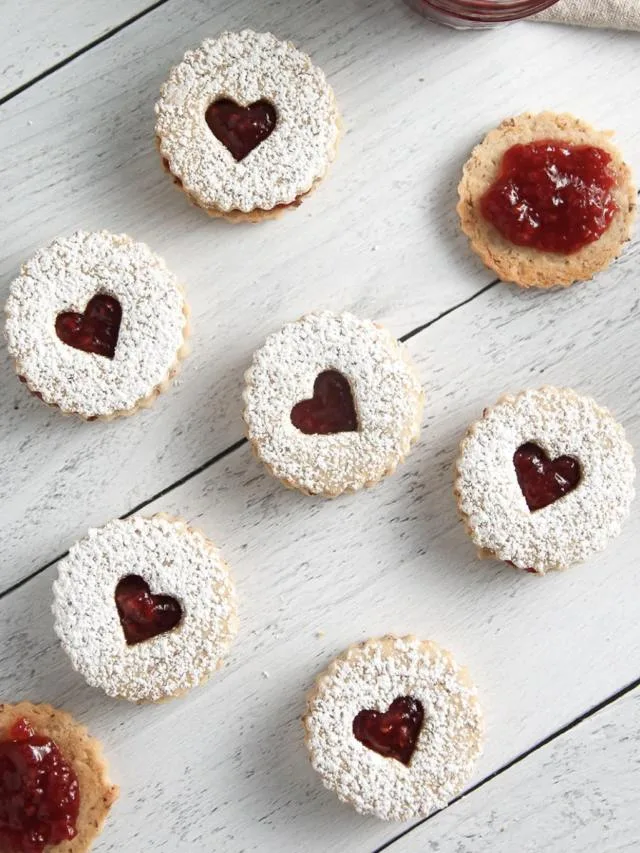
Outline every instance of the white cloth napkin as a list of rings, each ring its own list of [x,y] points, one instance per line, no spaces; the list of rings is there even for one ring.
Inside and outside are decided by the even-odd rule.
[[[640,0],[562,0],[546,11],[534,16],[535,20],[599,27],[606,27],[624,30],[633,30],[640,31]]]

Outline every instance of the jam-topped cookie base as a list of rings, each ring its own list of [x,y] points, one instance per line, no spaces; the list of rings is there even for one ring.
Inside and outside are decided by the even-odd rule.
[[[536,114],[528,113],[506,119],[476,146],[465,164],[458,188],[459,200],[457,207],[461,228],[469,239],[471,247],[500,279],[524,287],[564,287],[590,279],[620,255],[630,238],[637,205],[636,191],[631,171],[613,142],[611,132],[598,130],[581,119],[566,113],[541,112]]]
[[[600,238],[609,226],[618,208],[612,193],[616,180],[610,169],[611,155],[597,146],[573,145],[567,142],[549,139],[514,145],[504,153],[498,177],[485,193],[480,202],[482,214],[506,239],[515,244],[554,253],[571,254]]]
[[[73,769],[63,756],[57,744],[48,737],[37,733],[26,718],[18,718],[0,741],[0,849],[15,853],[43,853],[44,849],[75,839],[80,805],[80,791],[77,777]]]

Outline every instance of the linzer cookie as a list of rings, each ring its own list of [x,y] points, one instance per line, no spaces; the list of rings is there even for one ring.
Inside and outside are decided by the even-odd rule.
[[[72,237],[59,239],[39,251],[22,268],[20,276],[12,283],[6,307],[6,336],[18,376],[37,397],[69,414],[74,413],[87,420],[110,419],[149,405],[168,386],[187,351],[187,307],[182,289],[163,261],[143,244],[132,241],[129,237],[102,232],[77,232]]]
[[[90,530],[86,538],[72,546],[68,556],[61,561],[54,589],[55,630],[73,665],[91,685],[103,689],[108,695],[136,702],[152,702],[179,696],[207,679],[221,664],[237,628],[234,587],[227,567],[217,549],[203,535],[179,520],[157,515],[150,518],[134,516],[126,520],[113,520],[101,529]]]
[[[607,410],[570,389],[544,387],[504,397],[493,407],[485,410],[482,419],[471,426],[461,445],[455,489],[460,511],[480,555],[494,557],[521,569],[540,574],[580,563],[605,547],[620,531],[633,499],[635,472],[632,449],[622,428]]]
[[[246,30],[237,33],[227,32],[186,53],[181,63],[172,69],[156,107],[156,139],[165,167],[189,199],[212,215],[235,221],[258,221],[299,205],[323,178],[336,152],[339,135],[339,117],[334,95],[322,71],[290,43],[281,41],[270,34]]]
[[[409,636],[401,638],[388,636],[353,646],[335,660],[318,679],[309,696],[304,725],[312,764],[326,786],[361,813],[372,814],[384,820],[408,820],[426,816],[445,805],[460,792],[471,774],[474,762],[481,750],[483,723],[476,690],[466,670],[458,666],[450,654],[435,643]]]
[[[583,121],[570,115],[548,113],[526,114],[506,120],[477,146],[465,166],[459,188],[458,211],[462,227],[476,253],[501,279],[527,287],[567,286],[579,280],[589,279],[616,259],[630,238],[636,205],[636,193],[630,170],[611,139],[613,133],[597,131]]]
[[[395,470],[419,435],[424,398],[420,382],[403,348],[388,332],[371,321],[361,320],[350,314],[322,312],[308,315],[269,336],[263,347],[255,353],[246,377],[244,417],[248,436],[255,452],[271,472],[285,484],[307,493],[331,497],[372,485]]]
[[[47,705],[35,705],[27,701],[16,704],[0,704],[0,849],[5,853],[86,853],[100,832],[110,809],[118,795],[118,788],[110,783],[100,744],[68,714]]]

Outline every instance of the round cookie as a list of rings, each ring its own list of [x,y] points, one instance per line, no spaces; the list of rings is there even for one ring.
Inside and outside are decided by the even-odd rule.
[[[486,409],[481,420],[471,426],[461,444],[455,489],[459,509],[472,539],[482,556],[493,556],[518,568],[541,574],[582,562],[605,547],[620,531],[634,496],[635,471],[632,448],[626,440],[624,431],[608,410],[601,408],[592,399],[565,388],[544,387],[504,397],[493,407]]]
[[[503,121],[499,127],[491,131],[475,149],[464,167],[458,190],[460,199],[457,208],[463,232],[468,236],[471,246],[487,266],[503,280],[527,287],[567,286],[577,281],[587,279],[606,267],[621,253],[624,245],[630,238],[637,200],[631,172],[611,139],[613,133],[597,131],[585,122],[571,115],[547,112],[539,114],[528,113]],[[505,238],[482,213],[482,198],[499,176],[505,153],[516,145],[523,145],[548,140],[562,141],[571,146],[592,146],[602,150],[611,158],[606,171],[614,180],[610,193],[611,201],[617,208],[607,228],[596,240],[569,254],[558,253],[516,244]],[[563,193],[563,181],[557,180],[559,195]]]
[[[55,630],[73,665],[91,685],[103,689],[108,695],[136,702],[154,702],[178,696],[201,683],[220,667],[237,628],[235,591],[227,566],[216,548],[201,533],[189,527],[184,521],[159,515],[148,518],[138,516],[112,521],[100,529],[91,529],[86,538],[73,545],[67,557],[60,562],[58,577],[54,584]]]
[[[57,239],[24,264],[18,278],[13,281],[6,307],[6,337],[18,376],[38,398],[68,414],[74,413],[87,420],[108,419],[131,413],[150,404],[169,385],[187,351],[188,310],[182,289],[163,261],[144,244],[105,231],[89,233],[80,231],[68,238]]]
[[[206,39],[200,47],[186,53],[182,61],[172,69],[156,107],[156,139],[164,166],[190,200],[213,216],[221,216],[231,221],[258,221],[278,214],[288,207],[297,207],[322,179],[335,155],[340,133],[339,115],[334,95],[322,71],[290,43],[281,41],[270,33],[224,32],[216,39]]]
[[[408,820],[426,816],[445,805],[460,792],[471,774],[474,762],[480,752],[483,730],[482,716],[475,689],[466,670],[458,666],[450,654],[435,643],[409,636],[401,638],[389,636],[353,646],[337,658],[318,679],[309,696],[304,725],[312,764],[326,786],[361,813],[372,814],[384,820]]]
[[[244,417],[248,436],[254,451],[272,473],[286,485],[308,494],[331,497],[372,485],[394,471],[419,435],[424,399],[422,387],[404,349],[390,333],[371,321],[359,319],[348,313],[319,312],[307,315],[268,337],[263,347],[254,354],[252,364],[246,374]]]
[[[17,704],[0,704],[0,742],[15,741],[14,731],[17,723],[21,730],[20,741],[32,734],[53,741],[62,759],[70,768],[75,777],[66,783],[73,787],[79,796],[79,806],[75,822],[75,836],[51,846],[47,844],[44,849],[57,853],[87,853],[100,832],[110,809],[118,796],[118,788],[109,782],[107,768],[100,743],[95,739],[67,713],[50,706],[23,701]],[[32,794],[29,801],[31,827],[36,819],[37,809],[47,825],[50,812],[41,800],[42,795]],[[39,756],[42,769],[43,749],[33,745],[34,752]],[[10,797],[15,798],[16,790],[12,787]],[[14,762],[3,754],[3,761]],[[4,839],[0,828],[0,845]],[[3,792],[0,784],[0,800]]]

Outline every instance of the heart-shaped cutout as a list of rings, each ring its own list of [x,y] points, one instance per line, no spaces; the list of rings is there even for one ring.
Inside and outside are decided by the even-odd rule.
[[[301,401],[294,406],[291,412],[291,423],[303,433],[325,435],[358,430],[358,421],[349,380],[336,370],[328,370],[319,374],[314,383],[314,393],[311,399]]]
[[[214,135],[230,152],[236,161],[241,161],[274,131],[277,120],[277,114],[274,106],[265,99],[243,107],[227,97],[213,102],[208,108],[205,114],[205,121]]]
[[[391,704],[386,712],[371,710],[361,710],[353,720],[352,730],[356,739],[368,748],[385,757],[391,757],[408,766],[416,746],[423,724],[424,710],[421,702],[413,697],[397,697]]]
[[[59,314],[56,319],[55,326],[56,333],[60,340],[67,345],[85,352],[97,354],[110,359],[114,357],[119,334],[122,312],[120,304],[115,297],[105,294],[98,294],[89,301],[83,313],[71,312],[64,312]]]
[[[127,644],[134,645],[171,630],[177,626],[182,617],[182,609],[178,601],[170,596],[152,594],[146,581],[138,575],[128,575],[120,580],[116,588],[115,595],[116,606]]]
[[[570,456],[562,456],[551,460],[544,450],[534,443],[528,442],[519,447],[514,454],[513,461],[519,485],[527,503],[529,510],[533,512],[545,508],[573,490],[579,485],[581,478],[581,468],[578,460]]]

